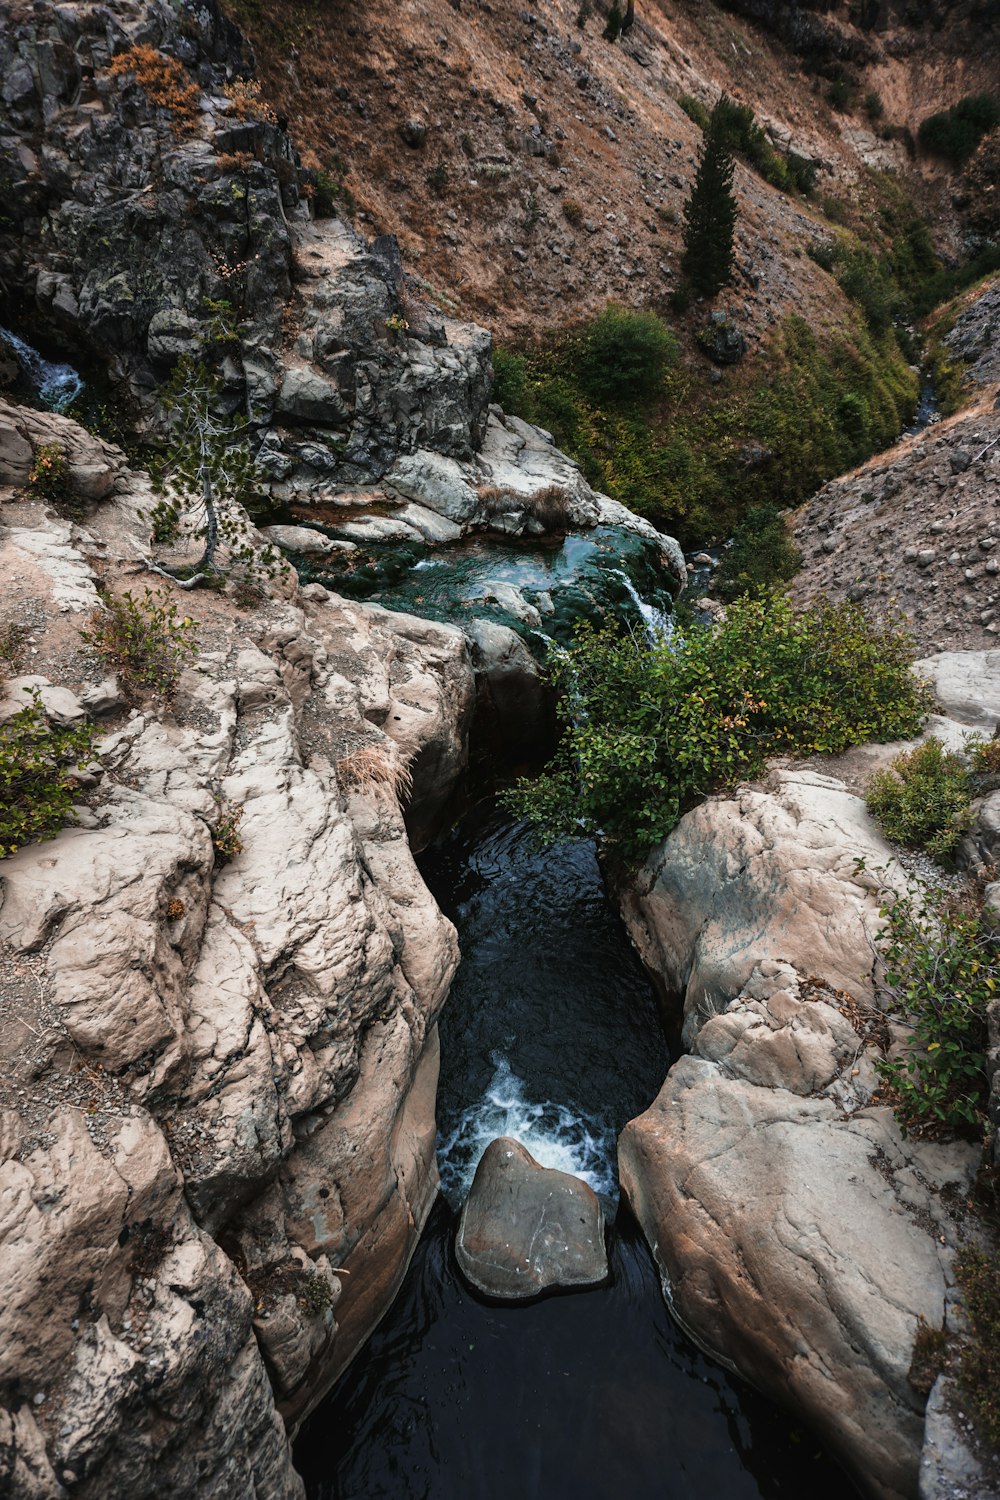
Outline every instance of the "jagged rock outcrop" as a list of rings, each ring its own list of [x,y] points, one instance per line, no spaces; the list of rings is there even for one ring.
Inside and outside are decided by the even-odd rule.
[[[684,1037],[690,1051],[673,1066],[653,1107],[626,1127],[618,1143],[622,1185],[660,1265],[670,1306],[698,1342],[805,1417],[871,1494],[882,1500],[902,1500],[915,1494],[923,1433],[923,1399],[907,1380],[920,1319],[938,1329],[947,1322],[958,1233],[946,1193],[966,1193],[978,1162],[975,1147],[904,1141],[890,1109],[878,1102],[874,1041],[880,1026],[873,977],[880,886],[905,879],[863,805],[841,782],[808,770],[773,770],[762,785],[710,800],[684,817],[622,897],[625,919],[645,961],[684,1006]]]
[[[10,588],[1,616],[29,630],[30,675],[107,712],[95,771],[82,775],[77,825],[9,857],[0,868],[0,964],[5,1058],[0,1277],[8,1300],[0,1346],[0,1451],[16,1496],[299,1496],[276,1400],[291,1422],[321,1395],[389,1304],[435,1194],[436,1019],[457,961],[456,938],[418,876],[400,802],[412,775],[411,841],[427,837],[465,763],[474,687],[467,646],[459,630],[337,599],[315,584],[298,593],[289,575],[248,614],[210,593],[185,598],[202,646],[170,709],[144,699],[127,709],[77,635],[102,588],[134,588],[148,529],[149,484],[114,460],[113,494],[77,524],[8,494],[0,518],[0,572]],[[238,854],[221,863],[212,836],[228,808],[240,809]],[[51,417],[74,465],[88,440],[68,421]]]

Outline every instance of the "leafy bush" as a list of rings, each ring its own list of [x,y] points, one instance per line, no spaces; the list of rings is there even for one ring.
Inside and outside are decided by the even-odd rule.
[[[982,776],[990,776],[1000,774],[1000,738],[994,736],[989,741],[975,736],[968,745],[972,767],[975,773]]]
[[[962,1292],[970,1325],[970,1336],[962,1350],[958,1370],[958,1379],[967,1399],[969,1412],[981,1436],[992,1452],[1000,1450],[1000,1254],[996,1251],[989,1252],[977,1246],[967,1244],[956,1258],[956,1277]]]
[[[146,588],[142,599],[136,599],[130,592],[106,596],[81,633],[83,639],[118,676],[122,692],[133,701],[149,696],[169,705],[173,701],[181,671],[185,663],[197,654],[193,621],[181,617],[166,588],[154,591]]]
[[[943,156],[960,165],[972,156],[983,136],[1000,124],[1000,101],[991,95],[980,94],[965,97],[949,109],[934,114],[923,121],[918,130],[918,142],[927,151]]]
[[[756,506],[750,508],[737,527],[713,580],[714,591],[723,599],[731,600],[743,594],[758,595],[792,579],[800,564],[800,555],[789,534],[784,518],[774,507]]]
[[[1000,969],[995,942],[986,929],[980,914],[945,894],[920,897],[896,896],[881,911],[886,924],[879,934],[882,962],[879,984],[897,1018],[910,1029],[909,1045],[902,1056],[880,1061],[877,1069],[892,1091],[894,1111],[904,1131],[939,1128],[966,1133],[983,1128],[989,1085],[986,1068],[987,1006],[1000,991]]]
[[[932,738],[923,744],[894,758],[890,768],[876,772],[869,780],[866,790],[866,804],[886,837],[905,846],[924,850],[944,859],[952,853],[959,838],[972,822],[969,776],[959,755],[945,749],[940,740]]]
[[[649,399],[669,366],[676,360],[677,346],[674,336],[655,313],[636,311],[610,302],[589,325],[580,341],[576,378],[584,393],[598,401],[618,403]]]
[[[564,217],[571,226],[578,227],[582,224],[584,216],[582,205],[575,199],[564,199],[562,206],[562,212]]]
[[[873,123],[881,119],[884,113],[884,104],[880,93],[873,89],[866,92],[864,99],[865,113]]]
[[[37,690],[25,708],[0,725],[0,858],[28,843],[53,837],[69,820],[75,792],[71,772],[74,767],[91,759],[96,735],[93,725],[53,728],[47,721]]]
[[[48,500],[56,504],[65,504],[71,497],[69,478],[69,467],[63,446],[58,442],[42,444],[35,452],[33,464],[28,477],[27,488],[31,497]]]
[[[656,646],[608,631],[582,630],[573,646],[550,660],[550,674],[564,692],[560,708],[565,730],[554,760],[536,781],[521,781],[510,796],[511,805],[548,839],[600,832],[629,855],[640,855],[670,832],[684,812],[705,795],[760,773],[768,756],[780,753],[839,752],[855,742],[913,735],[927,710],[927,695],[910,673],[911,640],[898,625],[870,623],[856,605],[823,603],[798,615],[785,598],[737,599],[718,630],[697,625]]]

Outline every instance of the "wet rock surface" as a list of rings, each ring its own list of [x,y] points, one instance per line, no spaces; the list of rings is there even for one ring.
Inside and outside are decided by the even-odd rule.
[[[600,1284],[608,1277],[608,1265],[604,1234],[604,1216],[598,1197],[587,1183],[565,1172],[541,1166],[518,1141],[503,1136],[492,1142],[482,1157],[461,1216],[455,1243],[459,1267],[476,1289],[492,1297],[517,1300],[534,1297],[547,1290]]]

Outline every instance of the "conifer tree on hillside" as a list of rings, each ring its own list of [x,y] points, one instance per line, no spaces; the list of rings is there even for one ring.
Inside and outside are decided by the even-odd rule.
[[[730,281],[733,265],[733,234],[738,206],[732,190],[734,159],[726,143],[723,127],[723,112],[728,101],[724,94],[713,111],[705,131],[702,154],[693,187],[685,209],[683,273],[694,290],[704,296],[712,296]]]

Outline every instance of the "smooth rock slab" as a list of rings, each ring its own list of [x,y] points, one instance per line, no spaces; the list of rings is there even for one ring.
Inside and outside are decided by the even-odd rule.
[[[457,1263],[473,1286],[489,1296],[513,1300],[531,1298],[552,1287],[590,1286],[605,1281],[608,1275],[603,1212],[598,1198],[588,1184],[573,1175],[541,1166],[518,1141],[503,1136],[493,1141],[482,1156],[461,1217],[456,1244]]]

